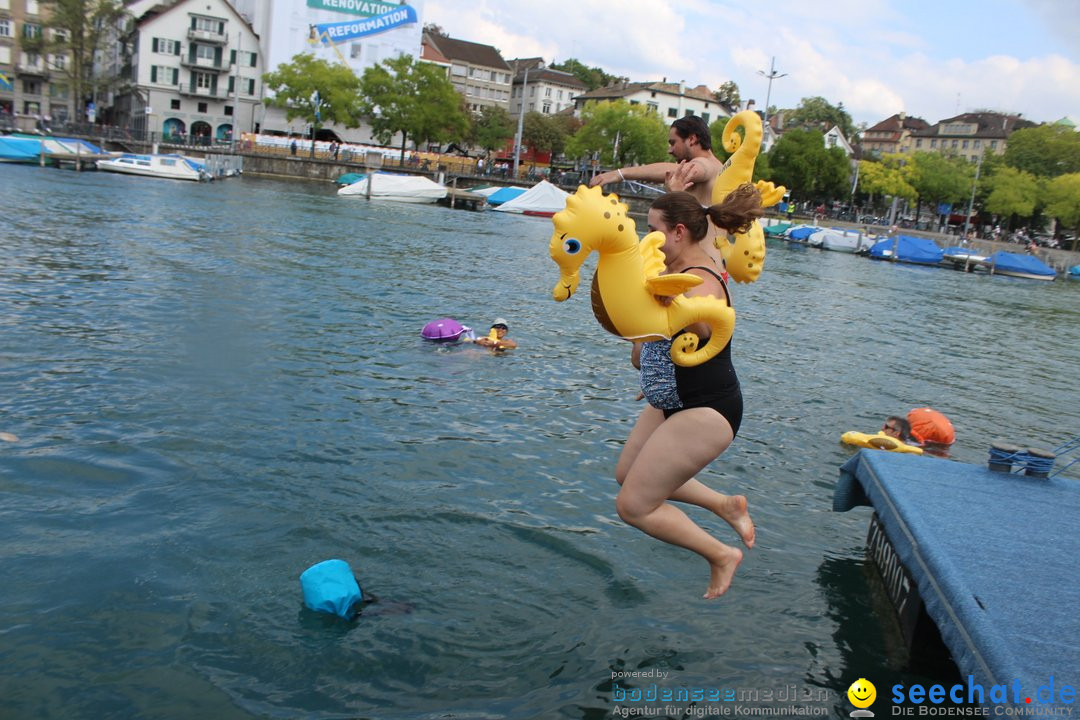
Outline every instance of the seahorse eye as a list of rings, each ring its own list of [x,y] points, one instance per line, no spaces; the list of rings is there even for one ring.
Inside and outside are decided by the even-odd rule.
[[[574,238],[569,238],[563,242],[563,250],[568,254],[573,255],[578,253],[581,249],[581,245],[580,241]]]

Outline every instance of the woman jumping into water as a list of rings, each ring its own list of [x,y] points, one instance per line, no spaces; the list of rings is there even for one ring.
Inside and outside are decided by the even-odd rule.
[[[712,490],[694,477],[728,448],[738,431],[743,412],[741,389],[732,363],[730,341],[716,357],[696,367],[679,367],[670,360],[670,340],[634,344],[631,360],[640,369],[642,394],[649,404],[640,415],[625,444],[616,466],[616,478],[621,487],[616,499],[617,512],[625,522],[660,540],[695,551],[709,562],[712,574],[704,598],[716,598],[726,591],[743,556],[741,549],[726,545],[706,532],[670,501],[700,506],[723,518],[739,535],[747,548],[753,547],[755,531],[744,495],[728,496]],[[711,296],[732,304],[726,281],[701,241],[709,234],[709,222],[732,233],[745,232],[754,219],[762,215],[760,194],[748,183],[733,191],[722,203],[705,208],[688,192],[673,192],[656,199],[648,214],[649,229],[664,233],[665,273],[693,273],[704,281],[686,292],[685,296]],[[685,328],[699,335],[701,347],[709,340],[710,330],[703,322]]]

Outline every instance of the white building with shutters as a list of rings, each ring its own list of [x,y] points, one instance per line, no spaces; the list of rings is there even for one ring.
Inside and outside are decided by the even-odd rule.
[[[162,4],[153,0],[138,0],[127,5],[126,31],[113,61],[121,83],[112,95],[108,115],[112,123],[201,144],[228,142],[234,134],[252,131],[257,120],[256,109],[261,103],[263,64],[258,37],[248,22],[225,0],[180,0],[171,4]]]

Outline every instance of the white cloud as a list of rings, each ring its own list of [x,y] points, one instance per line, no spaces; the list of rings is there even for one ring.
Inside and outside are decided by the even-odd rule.
[[[958,58],[961,49],[942,43],[929,34],[921,11],[897,0],[834,0],[827,12],[803,0],[773,0],[766,13],[761,6],[726,0],[550,0],[543,4],[518,0],[476,0],[464,5],[448,0],[426,0],[424,21],[438,23],[453,36],[497,46],[506,58],[540,56],[550,61],[574,57],[591,66],[639,81],[664,78],[715,87],[734,79],[743,97],[764,104],[769,82],[757,72],[767,70],[775,54],[777,71],[787,75],[772,82],[771,104],[793,108],[801,98],[818,95],[845,106],[857,121],[872,124],[901,110],[933,122],[970,109],[989,108],[1012,111],[1038,121],[1055,120],[1080,108],[1080,66],[1076,57],[1057,55],[1030,45],[1026,57],[1007,54],[1011,43],[987,40],[987,56]],[[1080,3],[1073,0],[1018,0],[1012,7],[1063,36],[1080,37]],[[1002,16],[1003,33],[1011,21]]]

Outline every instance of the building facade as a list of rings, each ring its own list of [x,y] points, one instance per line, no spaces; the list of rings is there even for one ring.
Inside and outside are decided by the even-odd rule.
[[[622,99],[626,100],[632,105],[643,105],[655,111],[669,123],[682,116],[695,115],[710,123],[721,117],[730,117],[733,113],[730,109],[718,102],[714,94],[704,85],[688,88],[682,83],[667,83],[666,78],[660,82],[623,82],[583,93],[575,98],[575,114],[579,116],[586,103],[593,101],[610,101]]]
[[[923,118],[909,117],[902,112],[890,117],[863,131],[860,142],[861,148],[865,156],[878,157],[883,155],[911,151],[911,145],[909,141],[911,134],[928,129],[929,125]]]
[[[583,82],[572,74],[549,68],[542,58],[511,59],[510,64],[514,72],[513,87],[511,93],[510,113],[516,118],[524,109],[525,113],[534,111],[546,114],[555,114],[574,106],[574,98],[586,92],[587,88]]]
[[[495,47],[425,32],[425,40],[450,62],[450,79],[456,90],[465,98],[468,109],[475,113],[485,106],[498,106],[509,111],[512,82],[512,69]]]
[[[1016,130],[1033,127],[1037,124],[1024,119],[1019,115],[1010,115],[992,112],[967,113],[943,120],[922,130],[911,133],[908,139],[910,152],[935,152],[962,157],[974,163],[985,153],[1001,155],[1005,152],[1008,138]]]
[[[161,135],[166,139],[204,144],[231,141],[234,134],[254,130],[257,109],[261,104],[263,64],[258,38],[251,27],[226,0],[181,0],[167,6],[153,5],[153,0],[140,0],[129,5],[128,33],[122,38],[120,51],[116,57],[121,83],[113,93],[111,107],[106,108],[111,120],[121,126]]]
[[[259,38],[259,46],[264,62],[265,72],[270,72],[291,61],[297,54],[306,53],[331,63],[343,63],[359,78],[366,69],[402,55],[421,58],[421,48],[423,0],[411,0],[408,4],[415,12],[417,21],[384,25],[376,31],[365,32],[333,41],[319,38],[315,28],[333,24],[352,23],[360,24],[383,15],[400,11],[402,4],[397,1],[367,0],[234,0],[237,11],[250,22]],[[260,105],[254,125],[263,132],[304,135],[309,131],[307,124],[301,119],[288,120],[284,109]],[[363,143],[374,142],[369,127],[351,128],[330,124],[324,128],[345,140]]]
[[[26,49],[24,39],[42,38],[45,34],[58,32],[48,26],[47,10],[36,0],[0,0],[0,129],[9,127],[29,131],[46,128],[51,125],[75,119],[75,102],[66,73],[71,59],[65,53],[43,55]]]

